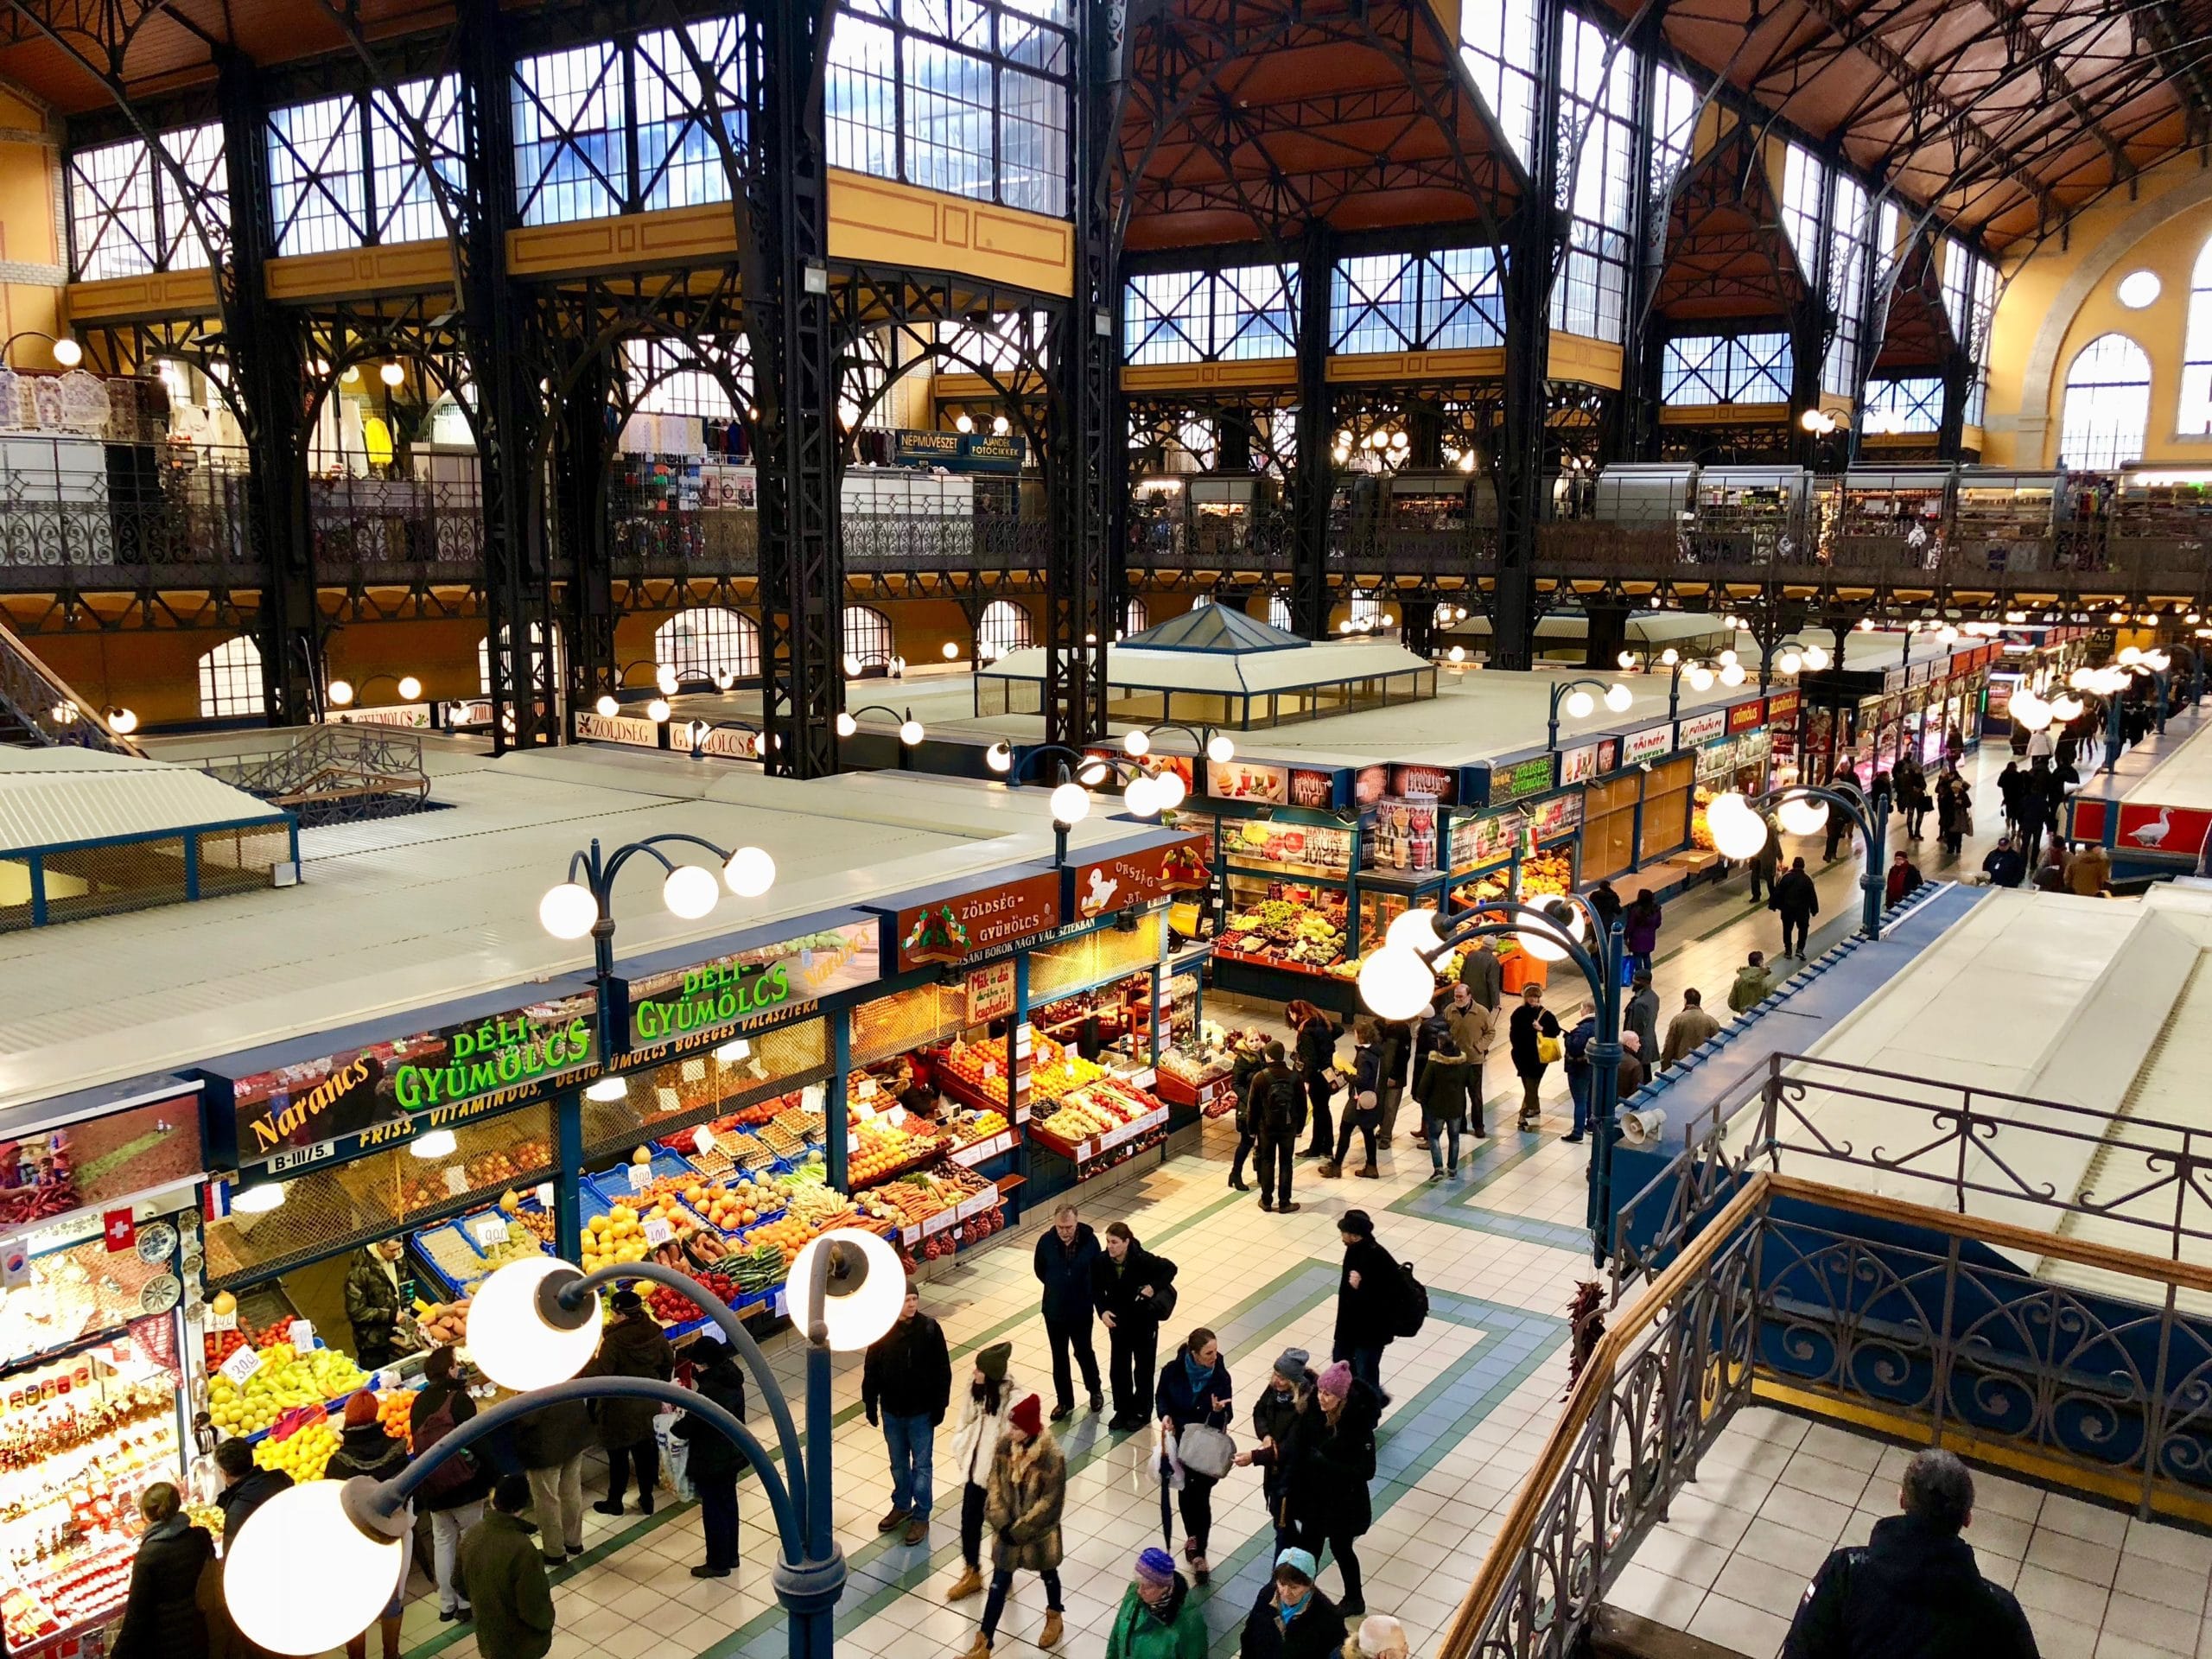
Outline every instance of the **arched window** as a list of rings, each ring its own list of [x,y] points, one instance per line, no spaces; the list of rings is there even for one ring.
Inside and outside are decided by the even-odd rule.
[[[1028,648],[1033,643],[1032,621],[1027,611],[1008,601],[994,601],[982,611],[978,629],[978,655],[987,660],[995,660],[1017,650]]]
[[[1201,593],[1193,597],[1190,608],[1194,610],[1211,605],[1215,602],[1213,596],[1208,593]]]
[[[200,711],[203,718],[238,717],[261,714],[264,708],[262,658],[257,642],[250,636],[241,635],[227,640],[199,658]]]
[[[1270,594],[1268,604],[1268,620],[1272,626],[1287,632],[1293,630],[1293,613],[1287,598],[1279,592]]]
[[[492,695],[492,670],[490,641],[488,636],[479,643],[480,696],[488,697]],[[557,625],[552,633],[553,679],[556,684],[565,683],[565,664],[563,641]],[[500,633],[501,647],[504,653],[508,635],[504,626]],[[542,638],[537,630],[537,625],[532,624],[532,639]]]
[[[866,606],[849,606],[843,610],[842,622],[846,670],[849,677],[870,668],[888,669],[893,655],[893,638],[890,622],[881,612]]]
[[[1382,627],[1382,608],[1380,599],[1373,594],[1356,593],[1351,598],[1349,607],[1349,620],[1354,630],[1367,631]]]
[[[720,683],[725,677],[742,680],[757,677],[760,668],[759,626],[751,618],[723,607],[694,607],[679,612],[655,631],[654,656],[657,664],[675,671],[681,683],[706,680]]]
[[[2123,334],[2107,334],[2093,340],[2076,356],[2069,370],[2063,411],[2060,461],[2070,468],[2094,471],[2112,470],[2142,457],[2148,419],[2151,374],[2149,359],[2140,346]]]
[[[2189,436],[2212,434],[2212,239],[2208,241],[2199,255],[2193,271],[2185,338],[2185,354],[2180,385],[2177,431]]]
[[[1127,633],[1141,632],[1149,626],[1147,607],[1140,596],[1132,595],[1125,601],[1124,614],[1124,629]]]

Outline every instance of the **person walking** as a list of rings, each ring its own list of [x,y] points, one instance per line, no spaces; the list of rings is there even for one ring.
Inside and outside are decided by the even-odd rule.
[[[1300,1001],[1289,1003],[1287,1013],[1295,1035],[1295,1058],[1308,1094],[1312,1137],[1302,1155],[1326,1159],[1330,1156],[1332,1124],[1329,1103],[1337,1041],[1344,1030],[1314,1006]]]
[[[1596,915],[1599,938],[1608,937],[1614,922],[1619,918],[1623,911],[1623,903],[1609,879],[1601,879],[1592,885],[1585,896]]]
[[[2028,1620],[2014,1594],[1980,1573],[1974,1551],[1961,1535],[1974,1518],[1974,1478],[1961,1459],[1948,1451],[1929,1449],[1916,1452],[1904,1471],[1898,1498],[1902,1513],[1875,1522],[1868,1543],[1830,1553],[1806,1589],[1781,1649],[1782,1659],[2033,1659],[2038,1649]]]
[[[365,1389],[349,1396],[343,1409],[340,1446],[327,1459],[322,1478],[340,1482],[359,1476],[386,1482],[404,1471],[410,1457],[405,1442],[389,1434],[381,1424],[378,1399]],[[380,1612],[378,1622],[382,1659],[399,1659],[406,1590],[411,1564],[413,1529],[403,1536],[401,1562],[391,1599]],[[367,1631],[364,1630],[348,1639],[346,1649],[348,1659],[366,1659]]]
[[[1134,1582],[1127,1588],[1108,1635],[1105,1659],[1205,1659],[1211,1637],[1204,1616],[1167,1552],[1155,1546],[1141,1551],[1134,1567]]]
[[[1465,1126],[1469,1103],[1468,1078],[1478,1061],[1471,1064],[1448,1028],[1425,1058],[1414,1089],[1432,1160],[1432,1179],[1457,1179],[1461,1137]],[[1478,1112],[1477,1133],[1480,1133]]]
[[[1109,1331],[1110,1373],[1115,1412],[1108,1425],[1113,1432],[1132,1432],[1149,1421],[1146,1388],[1156,1373],[1158,1332],[1160,1321],[1172,1311],[1176,1265],[1144,1249],[1126,1222],[1116,1221],[1108,1227],[1103,1253],[1094,1265],[1093,1301]]]
[[[1900,849],[1894,854],[1885,879],[1885,906],[1894,906],[1922,885],[1923,878],[1916,866],[1912,863],[1906,851]]]
[[[2000,836],[1995,846],[1983,861],[1982,870],[1990,885],[2006,888],[2018,887],[2026,874],[2025,861],[2014,846],[2009,835]]]
[[[1298,1425],[1299,1416],[1317,1387],[1318,1379],[1310,1368],[1308,1351],[1295,1347],[1286,1349],[1273,1363],[1267,1389],[1255,1404],[1252,1415],[1254,1445],[1235,1454],[1237,1467],[1261,1466],[1262,1474],[1263,1495],[1279,1550],[1291,1538],[1291,1522],[1283,1502],[1285,1455]]]
[[[1565,1142],[1580,1143],[1589,1126],[1595,1071],[1588,1050],[1596,1035],[1597,1021],[1594,1012],[1586,1014],[1562,1035],[1563,1066],[1573,1106],[1573,1120],[1570,1132],[1560,1138]]]
[[[471,1604],[456,1573],[461,1535],[480,1520],[490,1481],[470,1452],[464,1451],[440,1465],[416,1491],[416,1510],[428,1512],[431,1525],[434,1569],[442,1623],[471,1618]],[[410,1408],[410,1440],[415,1459],[421,1459],[440,1441],[476,1414],[475,1406],[457,1376],[454,1347],[444,1344],[430,1351],[425,1361],[424,1382]],[[645,1437],[651,1446],[650,1402],[638,1402],[646,1406]]]
[[[1539,1096],[1542,1078],[1548,1064],[1548,1051],[1555,1058],[1559,1051],[1560,1027],[1556,1018],[1542,1005],[1543,986],[1534,980],[1523,987],[1521,1003],[1515,1009],[1509,1022],[1509,1052],[1523,1090],[1517,1127],[1523,1132],[1536,1130],[1540,1122]]]
[[[933,1437],[950,1405],[951,1370],[947,1343],[938,1322],[921,1312],[918,1284],[909,1277],[899,1314],[890,1330],[868,1348],[863,1367],[861,1395],[866,1419],[871,1427],[880,1425],[887,1446],[893,1485],[892,1508],[878,1523],[878,1532],[889,1532],[905,1523],[904,1543],[912,1545],[925,1542],[933,1502]]]
[[[593,1504],[597,1513],[622,1516],[628,1482],[634,1473],[641,1515],[654,1514],[660,1459],[652,1425],[659,1408],[650,1400],[608,1398],[596,1402],[601,1441],[609,1458],[609,1497]],[[638,1292],[625,1286],[610,1298],[614,1318],[602,1333],[598,1354],[585,1375],[671,1380],[674,1369],[674,1351],[660,1325],[652,1319]]]
[[[686,1473],[696,1493],[704,1545],[704,1562],[690,1569],[691,1577],[704,1579],[728,1578],[738,1562],[740,1520],[737,1483],[746,1462],[739,1448],[718,1427],[688,1410],[681,1415],[671,1432],[688,1447]],[[742,1422],[746,1414],[745,1370],[717,1328],[703,1330],[689,1347],[693,1363],[693,1387],[702,1396]]]
[[[2068,857],[2064,868],[2065,884],[2068,891],[2081,896],[2100,896],[2105,894],[2111,886],[2112,863],[2109,853],[2102,844],[2092,842],[2079,848]]]
[[[1780,868],[1781,850],[1778,835],[1772,823],[1762,817],[1765,829],[1765,837],[1759,849],[1746,862],[1750,903],[1755,906],[1771,893]]]
[[[1262,1211],[1292,1214],[1300,1208],[1292,1197],[1293,1172],[1298,1140],[1304,1126],[1307,1106],[1307,1094],[1296,1071],[1292,1069],[1279,1040],[1267,1044],[1264,1066],[1254,1077],[1251,1087],[1256,1169]]]
[[[1349,1636],[1342,1651],[1344,1659],[1409,1659],[1411,1643],[1402,1622],[1389,1615],[1368,1614]]]
[[[344,1306],[353,1338],[356,1361],[363,1370],[372,1372],[392,1363],[399,1355],[397,1328],[403,1304],[399,1288],[399,1264],[405,1242],[397,1237],[364,1246],[357,1254],[343,1285]]]
[[[1834,862],[1841,851],[1847,851],[1853,843],[1854,826],[1850,815],[1832,809],[1828,815],[1824,857],[1826,862]],[[1839,760],[1827,780],[1827,788],[1848,794],[1863,796],[1854,768],[1848,760]]]
[[[1931,804],[1925,773],[1917,760],[1909,754],[1901,758],[1892,774],[1897,809],[1904,817],[1905,835],[1910,841],[1922,840],[1923,822]]]
[[[963,1484],[960,1528],[963,1568],[946,1593],[946,1600],[957,1602],[982,1590],[981,1553],[989,1475],[998,1441],[1007,1427],[1014,1402],[1021,1391],[1010,1370],[1011,1342],[1000,1342],[976,1354],[969,1388],[964,1399],[954,1446],[954,1461]]]
[[[1635,971],[1650,971],[1664,911],[1649,888],[1643,888],[1623,913],[1624,945]]]
[[[1878,824],[1885,824],[1894,810],[1894,791],[1891,774],[1878,768],[1873,773],[1871,787],[1866,793],[1870,818]]]
[[[490,1511],[470,1527],[461,1544],[461,1565],[476,1608],[476,1648],[482,1659],[543,1659],[550,1649],[556,1618],[542,1554],[522,1513],[531,1502],[530,1483],[521,1475],[502,1476],[493,1491]]]
[[[1369,1179],[1380,1178],[1376,1164],[1376,1134],[1381,1114],[1380,1100],[1384,1077],[1380,1023],[1371,1017],[1363,1016],[1354,1021],[1354,1051],[1351,1089],[1343,1112],[1333,1153],[1318,1173],[1324,1178],[1339,1177],[1355,1128],[1362,1137],[1367,1160],[1357,1174]]]
[[[1467,987],[1475,1002],[1494,1015],[1500,1010],[1503,999],[1503,969],[1490,938],[1485,937],[1471,944],[1461,956],[1457,982]]]
[[[1261,1599],[1248,1616],[1240,1637],[1239,1659],[1338,1659],[1348,1634],[1344,1616],[1314,1582],[1318,1568],[1311,1551],[1293,1545],[1278,1551],[1275,1566]]]
[[[1344,1248],[1336,1310],[1332,1360],[1343,1363],[1381,1394],[1380,1365],[1384,1349],[1395,1338],[1403,1293],[1398,1263],[1375,1238],[1372,1220],[1363,1210],[1348,1210],[1339,1221],[1339,1237]]]
[[[1056,1211],[1053,1225],[1039,1235],[1033,1257],[1033,1272],[1042,1287],[1042,1311],[1051,1350],[1055,1401],[1051,1418],[1057,1423],[1072,1414],[1074,1395],[1070,1354],[1079,1366],[1094,1415],[1103,1408],[1101,1377],[1093,1340],[1095,1273],[1102,1254],[1093,1229],[1081,1221],[1076,1205],[1064,1202]]]
[[[1623,1012],[1624,1033],[1635,1033],[1642,1038],[1643,1052],[1647,1057],[1657,1053],[1659,1046],[1657,1026],[1661,1007],[1660,999],[1653,986],[1651,974],[1645,972],[1633,976],[1631,994]]]
[[[1298,1530],[1298,1541],[1319,1559],[1325,1548],[1337,1561],[1344,1588],[1339,1608],[1348,1618],[1364,1613],[1361,1567],[1355,1551],[1356,1541],[1372,1526],[1370,1486],[1376,1469],[1376,1431],[1387,1398],[1340,1361],[1323,1370],[1294,1439],[1287,1483],[1288,1503]]]
[[[201,1577],[214,1559],[213,1543],[207,1530],[190,1522],[175,1485],[159,1481],[143,1491],[138,1510],[146,1524],[132,1560],[124,1611],[113,1645],[108,1650],[111,1659],[207,1659],[207,1624],[198,1598]]]
[[[1948,855],[1955,858],[1960,855],[1964,838],[1971,826],[1971,794],[1964,780],[1955,768],[1947,766],[1938,780],[1936,788],[1940,843]]]
[[[1694,987],[1684,990],[1682,1008],[1670,1022],[1660,1062],[1662,1070],[1673,1065],[1719,1032],[1720,1023],[1702,1007],[1700,992]]]
[[[2025,774],[2015,760],[2008,760],[1999,775],[1997,783],[2005,822],[2017,841],[2023,825],[2022,793],[2025,785]]]
[[[980,1630],[966,1659],[987,1659],[1017,1571],[1039,1573],[1047,1594],[1047,1617],[1035,1645],[1047,1649],[1058,1646],[1064,1634],[1062,1588],[1058,1571],[1063,1554],[1061,1523],[1068,1478],[1064,1454],[1043,1421],[1039,1400],[1032,1393],[1013,1407],[1006,1431],[995,1450],[988,1485],[985,1520],[994,1536],[993,1572]]]
[[[1184,1554],[1198,1586],[1205,1586],[1211,1578],[1207,1555],[1212,1520],[1211,1495],[1218,1479],[1169,1457],[1166,1446],[1179,1444],[1185,1431],[1194,1425],[1227,1432],[1233,1417],[1232,1382],[1214,1332],[1198,1326],[1159,1372],[1154,1402],[1164,1440],[1159,1467],[1164,1479],[1179,1465],[1184,1482],[1177,1503],[1185,1534]]]
[[[1810,920],[1819,913],[1820,901],[1815,883],[1806,870],[1803,859],[1797,856],[1775,886],[1769,906],[1780,916],[1783,934],[1780,955],[1802,962],[1808,946]],[[1844,815],[1831,810],[1831,821]]]
[[[563,1565],[569,1556],[582,1554],[584,1502],[582,1479],[586,1454],[594,1439],[589,1402],[580,1400],[546,1407],[531,1414],[515,1427],[515,1450],[531,1489],[533,1514],[550,1567]]]
[[[1257,1144],[1250,1122],[1250,1081],[1264,1065],[1263,1045],[1255,1033],[1248,1032],[1236,1040],[1228,1087],[1234,1103],[1234,1123],[1239,1135],[1228,1181],[1230,1189],[1239,1192],[1249,1190],[1244,1178],[1247,1160]]]
[[[1380,1099],[1376,1145],[1386,1149],[1391,1147],[1395,1122],[1410,1077],[1416,1040],[1415,1028],[1407,1021],[1379,1021],[1379,1046],[1382,1052]]]
[[[1729,994],[1728,1004],[1732,1013],[1745,1014],[1771,995],[1774,988],[1772,975],[1766,966],[1764,953],[1753,950],[1749,954],[1745,965],[1738,970]]]

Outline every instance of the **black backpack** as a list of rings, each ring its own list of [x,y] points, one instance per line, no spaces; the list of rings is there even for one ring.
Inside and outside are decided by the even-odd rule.
[[[1398,1338],[1409,1338],[1420,1334],[1429,1312],[1429,1295],[1417,1278],[1412,1262],[1403,1262],[1397,1264],[1400,1281],[1393,1335]]]
[[[1299,1077],[1285,1069],[1278,1069],[1266,1075],[1267,1093],[1253,1126],[1256,1131],[1274,1139],[1294,1138],[1304,1131],[1306,1122],[1307,1105],[1306,1091]]]

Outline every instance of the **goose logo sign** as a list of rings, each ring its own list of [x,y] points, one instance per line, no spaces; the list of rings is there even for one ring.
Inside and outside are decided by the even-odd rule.
[[[2112,839],[2116,855],[2154,855],[2194,860],[2203,851],[2208,832],[2212,830],[2212,811],[2158,805],[2121,804],[2117,829]],[[2074,804],[2072,836],[2075,841],[2092,842],[2105,838],[2107,802],[2079,799]]]

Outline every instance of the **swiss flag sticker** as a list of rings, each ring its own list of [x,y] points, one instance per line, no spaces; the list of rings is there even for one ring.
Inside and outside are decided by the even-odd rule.
[[[135,1243],[136,1230],[132,1211],[125,1208],[106,1212],[104,1217],[105,1237],[107,1250],[111,1253],[131,1249]]]

